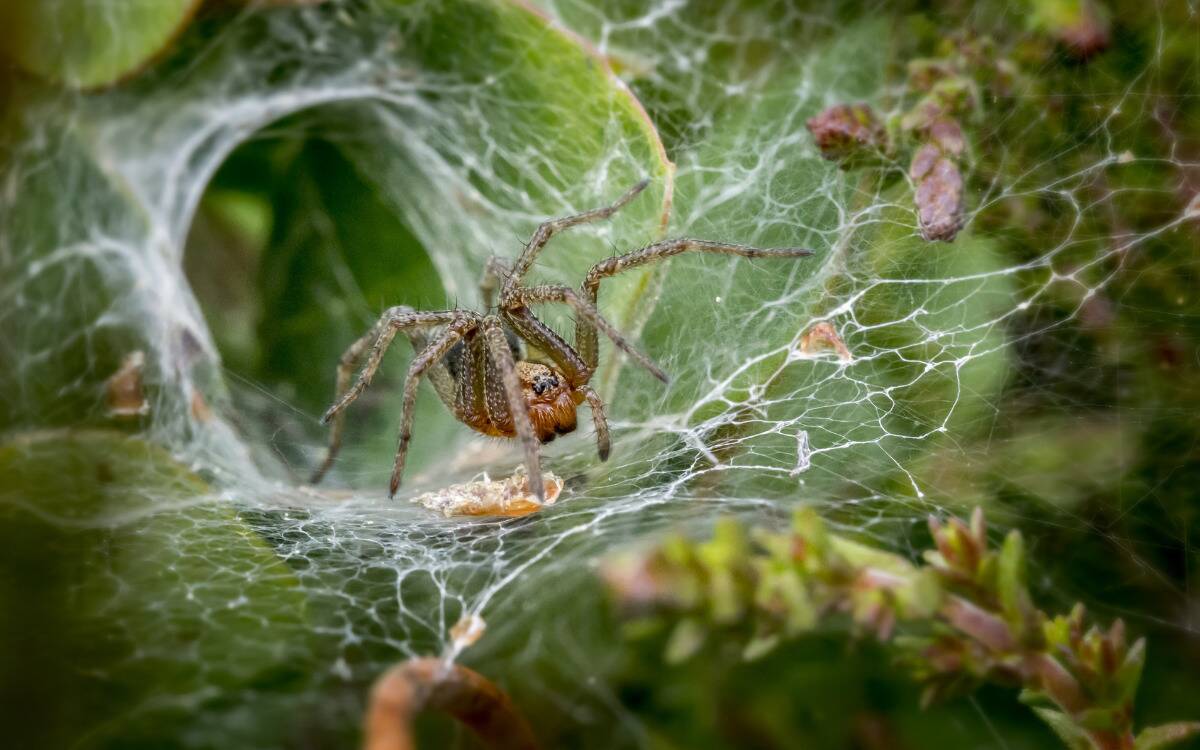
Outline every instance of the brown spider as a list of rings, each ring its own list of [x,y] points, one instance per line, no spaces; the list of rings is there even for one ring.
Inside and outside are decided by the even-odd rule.
[[[688,251],[731,254],[750,258],[809,256],[812,251],[798,248],[765,249],[691,239],[669,239],[593,265],[579,291],[559,285],[522,286],[522,282],[542,248],[560,230],[610,217],[646,188],[649,180],[642,180],[611,205],[541,224],[511,269],[494,257],[487,265],[481,287],[488,310],[500,280],[498,307],[484,315],[464,309],[422,313],[404,305],[387,309],[372,328],[348,348],[338,363],[335,402],[323,416],[323,423],[333,422],[327,456],[310,481],[317,484],[333,464],[341,443],[345,410],[369,385],[396,333],[403,330],[417,351],[406,376],[398,447],[388,495],[393,497],[399,485],[410,440],[413,411],[420,376],[428,375],[441,399],[460,422],[485,435],[520,438],[530,487],[540,502],[544,497],[539,445],[576,429],[576,409],[585,401],[590,405],[600,460],[606,460],[611,449],[604,404],[588,383],[598,367],[598,332],[603,332],[615,345],[665,383],[669,377],[599,314],[596,305],[601,279]],[[575,346],[570,345],[529,311],[531,305],[551,302],[569,304],[575,315]],[[522,359],[521,338],[543,353],[552,365]],[[369,348],[367,362],[353,387],[347,388],[352,372]],[[430,342],[422,331],[440,329]]]

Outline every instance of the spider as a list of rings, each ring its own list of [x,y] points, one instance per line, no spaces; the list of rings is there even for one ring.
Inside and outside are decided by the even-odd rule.
[[[597,312],[599,282],[608,277],[689,251],[735,255],[749,258],[809,256],[812,251],[798,248],[766,249],[685,238],[665,240],[597,263],[590,269],[579,290],[559,285],[524,286],[523,280],[550,239],[564,229],[610,217],[642,192],[650,181],[640,181],[611,205],[542,223],[513,265],[493,257],[488,263],[480,286],[488,313],[458,309],[425,313],[403,305],[386,310],[371,329],[344,352],[338,363],[335,401],[321,421],[332,425],[327,455],[310,481],[317,484],[331,467],[341,445],[345,410],[369,385],[396,333],[404,332],[417,353],[409,367],[404,386],[399,440],[388,495],[393,498],[399,486],[410,442],[414,403],[420,378],[427,375],[442,401],[459,421],[485,435],[520,439],[530,488],[539,501],[544,501],[539,446],[576,429],[576,409],[587,401],[595,429],[599,459],[606,460],[611,452],[605,405],[588,383],[598,368],[598,333],[604,333],[615,345],[665,384],[667,375]],[[530,306],[545,303],[566,303],[576,315],[573,347],[531,312]],[[523,358],[521,340],[545,354],[549,364]],[[352,388],[349,379],[365,354],[366,363]],[[498,305],[492,308],[492,296],[499,289]]]

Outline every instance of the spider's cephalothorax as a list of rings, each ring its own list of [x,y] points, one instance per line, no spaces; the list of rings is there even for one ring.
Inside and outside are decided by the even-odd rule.
[[[576,428],[576,408],[586,400],[586,394],[583,389],[573,388],[559,371],[542,364],[529,362],[521,362],[517,364],[519,377],[522,383],[522,393],[535,435],[541,443],[551,442],[558,435],[573,432]],[[515,432],[508,435],[515,436]]]
[[[576,427],[576,409],[587,397],[582,389],[573,388],[561,371],[548,365],[524,360],[519,340],[507,327],[505,334],[514,359],[523,400],[536,437],[542,443],[548,443],[558,435],[574,431]],[[474,394],[470,382],[473,363],[464,363],[463,358],[479,347],[468,344],[473,338],[469,336],[451,348],[443,361],[446,369],[453,380],[453,387],[437,389],[445,404],[457,415],[472,414],[472,420],[460,418],[476,431],[486,435],[501,437],[517,437],[516,428],[506,401],[497,398],[495,411],[489,408],[485,398],[483,409],[474,409],[471,404],[460,404],[459,398],[469,398]],[[412,334],[416,348],[424,348],[426,343],[420,334]]]
[[[399,487],[411,434],[413,408],[420,376],[428,376],[439,396],[458,420],[485,435],[520,438],[531,488],[540,501],[544,497],[539,446],[576,429],[576,408],[586,401],[590,408],[601,460],[608,458],[610,443],[604,404],[588,383],[598,367],[598,332],[603,332],[615,345],[665,383],[667,374],[634,347],[600,315],[595,304],[601,279],[688,251],[729,254],[750,258],[807,256],[812,251],[796,248],[766,249],[689,239],[667,240],[594,264],[578,290],[556,285],[523,286],[523,281],[539,253],[553,235],[566,228],[609,217],[632,200],[649,183],[641,181],[610,206],[542,223],[511,269],[493,257],[485,270],[482,291],[489,310],[497,288],[500,296],[494,312],[483,314],[465,310],[419,312],[403,305],[386,310],[373,327],[345,351],[338,365],[336,400],[322,420],[333,423],[328,453],[311,480],[318,483],[331,466],[340,447],[345,409],[369,384],[395,334],[403,330],[416,351],[405,382],[399,443],[391,479],[390,495]],[[568,343],[531,313],[531,305],[560,302],[571,307],[576,317],[574,345]],[[525,361],[520,350],[522,339],[538,349],[550,363]],[[349,379],[365,354],[368,359],[352,388]]]

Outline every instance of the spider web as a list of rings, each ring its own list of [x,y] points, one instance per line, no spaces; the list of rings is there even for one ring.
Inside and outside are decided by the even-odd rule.
[[[721,514],[776,524],[800,504],[817,505],[834,524],[894,548],[930,513],[962,511],[982,499],[987,475],[1003,465],[1018,485],[1040,481],[1014,426],[1033,412],[1045,420],[1020,434],[1062,439],[1062,429],[1128,431],[1121,412],[1088,401],[1109,387],[1086,372],[1062,372],[1087,346],[1077,333],[1112,312],[1111,286],[1124,263],[1187,228],[1187,194],[1168,196],[1153,225],[1092,234],[1125,195],[1156,191],[1121,175],[1140,169],[1165,170],[1181,186],[1196,172],[1195,152],[1131,153],[1123,123],[1154,114],[1142,87],[1157,74],[1152,54],[1138,77],[1104,100],[1086,145],[1059,141],[1027,128],[1045,143],[1037,164],[1011,172],[1005,155],[968,154],[963,167],[972,190],[964,230],[952,245],[921,240],[904,163],[846,172],[821,158],[804,123],[827,106],[863,100],[894,116],[906,105],[895,74],[903,31],[892,9],[836,3],[784,4],[701,13],[672,1],[600,9],[566,0],[496,13],[532,46],[493,51],[506,65],[465,72],[420,38],[429,7],[363,3],[246,11],[219,23],[203,20],[181,40],[180,63],[99,95],[30,92],[2,190],[1,422],[11,431],[106,423],[98,390],[130,350],[145,350],[149,407],[144,434],[206,480],[209,490],[183,502],[167,469],[142,468],[143,506],[127,514],[104,512],[84,525],[133,528],[181,505],[212,509],[160,530],[169,546],[208,558],[186,540],[236,520],[265,539],[287,572],[251,557],[230,563],[197,608],[249,607],[250,580],[290,574],[304,600],[295,619],[260,622],[262,634],[309,668],[285,698],[247,682],[214,706],[215,676],[143,704],[141,716],[173,708],[201,709],[180,736],[184,744],[285,744],[262,717],[307,712],[330,735],[354,731],[367,682],[399,658],[435,653],[480,665],[565,722],[612,728],[627,745],[647,739],[604,682],[616,636],[591,620],[598,605],[591,569],[605,552],[676,529],[704,530]],[[546,449],[545,465],[568,481],[558,505],[530,518],[505,520],[442,519],[405,501],[411,495],[484,474],[505,475],[521,461],[516,451],[458,426],[423,385],[406,488],[394,503],[385,498],[398,405],[394,391],[410,352],[389,355],[376,397],[353,406],[362,416],[338,462],[329,494],[297,486],[324,448],[319,409],[288,389],[313,379],[329,391],[337,354],[389,304],[478,306],[477,278],[488,255],[514,256],[539,221],[608,203],[642,174],[655,180],[645,196],[611,222],[578,229],[550,243],[534,275],[574,285],[593,261],[670,235],[815,249],[815,257],[797,262],[680,257],[666,271],[605,282],[603,309],[674,377],[668,389],[603,349],[599,388],[610,404],[614,451],[608,463],[596,462],[589,428]],[[365,291],[340,255],[319,291],[338,334],[286,384],[228,366],[183,267],[197,209],[215,173],[245,143],[330,142],[427,256],[446,292],[403,288],[385,300]],[[1031,203],[1053,218],[1037,246],[1010,253],[1003,228],[979,218]],[[1072,510],[1077,487],[1050,488],[1063,507],[999,509],[1001,524],[1086,525]],[[1011,134],[1019,108],[1054,98],[1025,80],[972,127]],[[485,619],[487,634],[467,652],[450,629],[468,614]],[[128,662],[197,659],[151,639]],[[805,345],[805,332],[829,324],[850,354]],[[292,215],[314,237],[338,216]],[[601,86],[579,99],[552,86],[561,64],[561,84]],[[544,71],[521,57],[540,43],[551,47]],[[981,11],[970,20],[987,29],[1019,21]],[[1048,341],[1065,350],[1062,361],[1038,353]],[[1100,155],[1082,165],[1071,158],[1079,150]],[[468,20],[461,40],[480,39]],[[570,321],[546,311],[561,331]]]

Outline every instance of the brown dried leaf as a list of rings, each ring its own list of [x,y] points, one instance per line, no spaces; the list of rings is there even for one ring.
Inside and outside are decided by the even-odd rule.
[[[145,353],[139,350],[127,354],[121,366],[107,381],[106,390],[108,412],[110,416],[123,419],[134,418],[148,413],[150,409],[144,393],[142,375],[145,362]]]
[[[489,479],[456,485],[415,497],[413,501],[447,516],[503,516],[514,517],[527,515],[540,510],[543,506],[531,492],[527,476],[520,468],[514,475],[502,480]],[[554,504],[563,487],[563,481],[554,474],[547,472],[542,475],[545,491],[545,506]]]
[[[801,351],[805,354],[813,354],[819,349],[833,349],[843,361],[850,361],[854,358],[831,323],[824,320],[813,325],[803,334],[800,344]]]
[[[478,614],[465,614],[449,631],[455,650],[459,651],[477,642],[486,630],[486,623]]]

